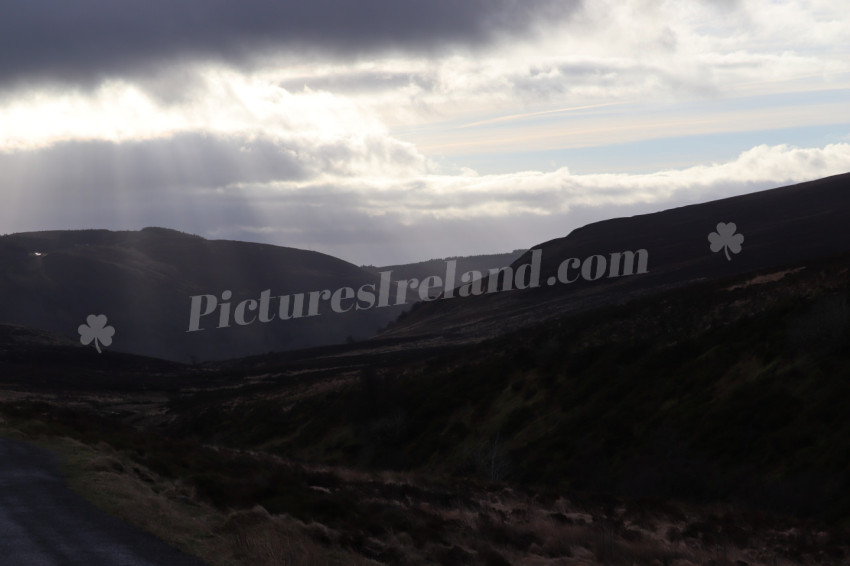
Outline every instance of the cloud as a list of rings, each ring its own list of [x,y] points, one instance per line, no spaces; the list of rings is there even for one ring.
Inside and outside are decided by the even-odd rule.
[[[771,146],[761,145],[743,152],[735,159],[727,162],[641,174],[572,174],[567,167],[548,172],[529,171],[497,175],[424,175],[390,191],[364,192],[362,208],[390,211],[413,223],[424,217],[468,220],[481,217],[510,219],[515,214],[546,216],[569,213],[577,207],[602,208],[616,206],[657,205],[675,200],[696,202],[845,172],[850,171],[850,144],[839,143],[819,148],[797,148],[784,145]]]
[[[500,0],[413,2],[323,0],[318,3],[276,3],[254,0],[238,5],[199,1],[137,3],[128,15],[113,2],[86,0],[73,5],[57,4],[52,11],[22,1],[0,24],[0,151],[34,147],[66,140],[132,141],[202,130],[220,133],[296,135],[307,127],[352,132],[389,131],[428,154],[510,150],[514,147],[547,149],[609,143],[624,136],[631,140],[660,126],[664,136],[690,135],[693,129],[793,127],[812,122],[809,116],[766,108],[752,109],[751,115],[702,116],[715,102],[806,91],[848,88],[848,11],[827,2],[742,2],[720,7],[711,2],[690,3],[627,1],[572,2]],[[611,113],[614,124],[561,123],[553,110],[606,104],[644,110],[640,122]],[[3,91],[4,77],[62,77],[91,81],[85,88],[36,85]],[[457,126],[524,114],[511,132],[459,131]],[[331,9],[333,3],[384,14],[381,20]],[[835,112],[816,101],[810,105],[820,123],[836,118]],[[661,114],[666,105],[679,113],[673,120]],[[482,47],[474,52],[450,48],[459,44]]]
[[[502,0],[435,0],[408,2],[393,0],[344,0],[282,1],[248,0],[237,3],[217,0],[151,0],[123,4],[109,0],[44,0],[37,2],[18,1],[4,9],[4,16],[0,21],[0,85],[17,81],[46,79],[82,83],[98,82],[105,77],[124,76],[174,61],[201,59],[245,64],[256,56],[282,49],[303,54],[318,52],[340,57],[389,50],[416,51],[438,51],[457,46],[477,47],[502,36],[524,34],[539,24],[567,17],[579,2]]]
[[[817,148],[797,148],[784,145],[757,146],[726,162],[644,174],[612,174],[576,175],[563,168],[548,172],[532,171],[501,175],[467,175],[452,176],[424,175],[419,178],[378,187],[365,187],[361,183],[340,181],[335,185],[286,184],[278,186],[276,195],[263,200],[263,212],[256,219],[260,226],[232,225],[219,227],[214,235],[314,249],[360,263],[388,264],[460,254],[495,253],[532,245],[565,235],[577,227],[604,219],[646,213],[758,191],[850,171],[850,144],[843,143]],[[324,201],[337,203],[332,209],[316,206]],[[249,200],[260,199],[257,191]]]
[[[554,1],[487,0],[416,2],[388,0],[293,2],[152,1],[121,5],[103,0],[16,2],[0,23],[0,166],[5,180],[0,199],[0,220],[6,231],[98,227],[128,229],[161,224],[210,237],[239,238],[316,249],[365,263],[388,263],[460,253],[498,252],[558,237],[587,222],[737,194],[847,171],[848,144],[799,149],[789,145],[755,146],[730,161],[638,174],[575,174],[569,168],[570,148],[602,147],[613,163],[641,141],[749,134],[733,147],[754,146],[761,133],[848,121],[847,11],[828,1],[657,2],[644,0]],[[510,170],[510,155],[558,150],[547,169],[482,175],[463,167],[496,152],[494,171]],[[640,171],[662,168],[653,162],[683,158],[648,155]]]
[[[200,133],[192,134],[184,133],[171,138],[119,144],[100,141],[62,143],[43,150],[0,155],[0,167],[7,180],[6,190],[38,190],[50,195],[88,186],[99,194],[117,191],[125,194],[157,192],[167,194],[174,189],[222,187],[237,182],[261,183],[276,180],[304,179],[322,160],[314,154],[309,161],[299,158],[295,151],[267,139],[240,140]]]
[[[274,139],[185,134],[171,138],[134,143],[80,142],[57,145],[34,152],[0,154],[6,184],[0,198],[0,224],[8,231],[71,228],[137,229],[149,225],[162,225],[210,237],[250,240],[317,250],[360,263],[388,264],[448,255],[496,252],[529,246],[560,236],[588,222],[707,201],[850,171],[850,144],[840,143],[814,148],[759,145],[728,161],[643,174],[573,174],[566,166],[552,170],[480,175],[468,169],[455,174],[437,174],[414,149],[380,137],[365,141],[342,137],[331,141],[305,137],[284,142]]]

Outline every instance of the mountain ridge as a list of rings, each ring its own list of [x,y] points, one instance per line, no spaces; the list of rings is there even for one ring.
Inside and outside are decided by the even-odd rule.
[[[530,248],[508,267],[513,272],[531,263],[535,253],[540,254],[540,284],[537,288],[410,304],[369,305],[340,314],[324,311],[284,320],[244,324],[224,309],[259,309],[263,292],[285,295],[328,294],[344,288],[380,287],[382,269],[398,271],[393,281],[409,276],[420,279],[442,259],[381,268],[357,266],[327,254],[287,247],[230,240],[212,240],[166,228],[148,227],[138,231],[85,230],[32,232],[0,236],[0,294],[6,298],[0,306],[0,321],[73,336],[89,314],[104,314],[116,330],[114,350],[184,362],[228,359],[369,339],[450,343],[481,340],[555,316],[625,302],[644,295],[698,282],[789,264],[850,250],[850,173],[647,214],[596,222]],[[622,259],[646,250],[647,272],[606,278],[604,262]],[[744,239],[742,249],[710,250],[709,234],[720,229],[722,223],[730,223]],[[481,265],[456,262],[459,274],[481,272],[483,287],[488,288],[487,272],[505,266],[490,266],[511,254],[490,254]],[[189,322],[192,314],[208,317],[195,330]],[[408,289],[406,299],[416,298],[416,292]],[[568,269],[558,272],[568,260]]]
[[[561,314],[628,301],[635,297],[697,282],[730,276],[850,251],[850,233],[844,228],[850,224],[850,173],[807,182],[635,216],[603,220],[575,229],[565,237],[553,239],[533,247],[510,266],[514,270],[530,263],[535,249],[541,254],[540,286],[529,290],[489,293],[460,300],[443,300],[419,304],[382,334],[388,337],[409,337],[431,334],[440,328],[455,339],[476,340]],[[647,249],[648,273],[587,280],[567,271],[576,280],[568,284],[547,284],[558,277],[558,268],[569,259],[584,260],[597,256],[610,259],[609,254]],[[735,229],[744,236],[742,249],[727,260],[723,252],[711,250],[708,236],[722,223],[735,223]]]
[[[168,229],[150,228],[139,231],[117,232],[102,230],[31,232],[0,237],[0,263],[5,267],[0,279],[0,292],[6,299],[0,306],[0,321],[75,336],[78,327],[91,314],[105,314],[116,330],[114,350],[186,362],[196,360],[232,358],[275,350],[289,349],[344,341],[346,337],[367,338],[399,313],[400,308],[392,307],[362,313],[339,315],[328,311],[319,317],[275,321],[271,323],[216,328],[213,318],[205,332],[188,333],[190,300],[194,296],[221,297],[230,292],[234,302],[254,297],[266,288],[278,293],[303,293],[313,290],[379,282],[375,275],[341,259],[309,250],[228,240],[210,240]]]

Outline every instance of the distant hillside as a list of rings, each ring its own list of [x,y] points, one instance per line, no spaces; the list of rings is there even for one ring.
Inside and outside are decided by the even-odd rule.
[[[496,269],[509,266],[527,250],[518,249],[508,253],[467,256],[458,256],[436,259],[420,262],[379,267],[371,266],[362,266],[367,270],[377,273],[392,270],[394,280],[415,278],[419,280],[436,275],[442,276],[445,272],[447,262],[453,260],[456,264],[459,273],[472,270],[486,273],[491,269]]]
[[[378,283],[378,279],[373,273],[331,256],[315,252],[262,244],[206,239],[162,228],[147,228],[140,231],[114,232],[103,230],[63,231],[24,233],[0,237],[0,297],[0,322],[50,331],[78,339],[78,328],[90,314],[105,314],[116,335],[109,349],[184,362],[240,357],[253,354],[343,342],[348,338],[366,338],[398,314],[400,306],[334,314],[325,301],[318,316],[305,316],[297,318],[237,325],[237,304],[248,299],[256,301],[241,312],[243,323],[256,319],[261,292],[268,289],[273,297]],[[212,295],[218,304],[214,310],[210,298],[198,299],[199,313],[210,308],[196,332],[188,332],[193,296]],[[221,312],[229,307],[225,322],[229,327],[219,329]],[[272,305],[270,313],[278,312],[278,303]],[[230,299],[225,301],[224,291],[231,291]]]
[[[626,302],[638,296],[699,282],[719,279],[760,269],[804,262],[813,259],[850,250],[850,173],[818,180],[660,212],[593,223],[575,230],[567,236],[534,246],[540,255],[540,287],[530,290],[488,293],[463,299],[456,298],[416,304],[411,312],[382,335],[387,338],[427,337],[438,341],[479,340],[563,314]],[[633,257],[632,275],[611,277],[615,264],[620,274],[625,273],[626,253],[646,250],[646,273],[638,273],[638,256]],[[735,233],[718,234],[718,223],[734,223]],[[514,269],[531,262],[532,254],[529,250],[512,265]],[[732,245],[712,252],[709,236],[712,232],[719,243]],[[743,236],[743,244],[734,250],[738,235]],[[569,261],[559,275],[558,268]],[[559,277],[565,278],[569,283],[559,282]]]
[[[150,228],[135,232],[97,230],[26,233],[0,237],[0,322],[59,333],[76,340],[78,327],[91,315],[105,315],[116,332],[112,350],[185,362],[226,359],[333,344],[372,337],[383,327],[381,339],[430,341],[434,345],[476,341],[561,315],[626,302],[647,294],[787,264],[797,264],[850,249],[850,173],[824,179],[661,212],[594,223],[526,252],[509,266],[514,275],[525,269],[523,277],[535,271],[532,258],[539,257],[539,280],[532,289],[490,292],[490,280],[481,281],[481,295],[381,308],[373,301],[360,310],[359,298],[337,294],[337,304],[346,300],[345,314],[331,313],[331,293],[344,288],[382,287],[380,272],[392,271],[393,281],[446,275],[446,259],[395,266],[363,268],[317,252],[253,243],[209,240],[171,230]],[[464,292],[463,272],[486,274],[491,269],[505,267],[515,253],[457,259],[456,296]],[[284,321],[274,317],[279,308],[301,314]],[[423,292],[410,290],[395,296],[414,298]],[[443,289],[438,287],[427,294],[434,297]],[[314,298],[320,309],[308,306]],[[710,236],[719,246],[713,251]]]

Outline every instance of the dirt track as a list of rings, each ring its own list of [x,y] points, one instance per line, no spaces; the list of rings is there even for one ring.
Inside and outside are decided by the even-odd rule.
[[[66,486],[53,456],[38,448],[19,441],[0,439],[0,563],[13,566],[203,566],[202,562],[182,554],[158,539],[100,511]]]

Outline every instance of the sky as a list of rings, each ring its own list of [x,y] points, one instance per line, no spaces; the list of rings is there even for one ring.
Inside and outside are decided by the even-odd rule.
[[[158,225],[211,238],[261,242],[325,252],[356,264],[386,265],[451,256],[505,252],[561,237],[587,223],[723,198],[850,171],[850,13],[844,0],[311,0],[135,0],[5,0],[0,21],[0,233],[85,228],[132,230]]]

